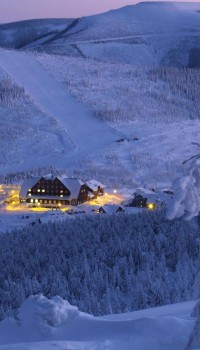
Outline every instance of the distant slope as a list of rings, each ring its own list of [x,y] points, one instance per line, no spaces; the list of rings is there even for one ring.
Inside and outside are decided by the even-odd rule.
[[[61,32],[73,22],[73,19],[40,19],[38,20],[30,20],[11,23],[5,24],[0,25],[0,46],[8,48],[14,48],[18,49],[23,47],[26,45],[30,44],[34,41],[41,39],[48,39],[52,36],[53,38],[57,33]]]
[[[33,49],[44,52],[71,56],[90,57],[107,61],[114,61],[139,65],[144,64],[182,66],[199,67],[200,63],[200,3],[153,2],[144,2],[132,6],[128,6],[98,15],[82,18],[78,21],[74,21],[74,26],[69,28],[70,30],[61,30],[56,36],[47,38],[48,40],[28,44],[26,48]]]
[[[79,19],[50,19],[25,21],[8,24],[0,26],[0,46],[13,48],[34,50],[42,52],[58,54],[79,57],[90,57],[106,61],[114,61],[139,65],[144,64],[179,66],[200,67],[200,3],[158,2],[143,2],[132,6],[128,6],[98,15],[86,17]]]

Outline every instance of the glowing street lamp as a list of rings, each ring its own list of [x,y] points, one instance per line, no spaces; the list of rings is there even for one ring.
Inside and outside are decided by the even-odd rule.
[[[147,206],[149,210],[151,210],[155,209],[155,204],[153,203],[149,203]]]

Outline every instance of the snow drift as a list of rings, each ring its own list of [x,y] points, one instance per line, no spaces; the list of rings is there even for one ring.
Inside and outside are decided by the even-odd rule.
[[[66,349],[99,350],[105,349],[110,350],[137,350],[150,349],[159,350],[163,349],[174,350],[181,350],[186,346],[194,324],[194,319],[190,318],[190,314],[195,302],[189,302],[167,307],[167,306],[155,309],[146,310],[134,313],[124,314],[122,316],[112,315],[113,319],[105,318],[96,318],[86,314],[81,313],[76,307],[72,306],[66,301],[57,296],[49,300],[41,295],[36,295],[28,298],[21,307],[17,319],[6,319],[0,323],[0,350],[24,349],[28,350],[39,349],[50,349],[52,348],[62,350]]]

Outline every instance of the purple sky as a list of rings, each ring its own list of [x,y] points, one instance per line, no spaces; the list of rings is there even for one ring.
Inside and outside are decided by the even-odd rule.
[[[0,23],[35,18],[46,18],[50,17],[52,18],[61,17],[65,18],[70,17],[86,16],[87,15],[94,14],[106,11],[110,9],[118,8],[126,5],[133,4],[141,0],[133,0],[0,0]]]
[[[0,23],[35,18],[57,18],[61,17],[65,18],[70,17],[86,16],[87,15],[94,14],[106,11],[110,9],[118,8],[126,5],[133,4],[143,0],[0,0]]]

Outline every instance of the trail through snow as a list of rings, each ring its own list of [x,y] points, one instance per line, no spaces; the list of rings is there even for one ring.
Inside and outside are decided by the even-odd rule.
[[[63,148],[63,153],[60,157],[57,155],[51,155],[36,161],[37,165],[59,164],[66,165],[70,162],[70,154],[75,160],[79,159],[83,156],[104,148],[116,140],[117,136],[111,128],[93,115],[89,109],[75,100],[72,96],[65,91],[61,83],[57,82],[36,60],[25,53],[9,50],[0,49],[0,65],[4,71],[16,81],[19,85],[23,86],[25,90],[31,97],[34,102],[49,118],[49,127],[53,129],[55,134],[59,138]],[[26,161],[33,166],[33,158]],[[20,169],[24,168],[20,164]]]

